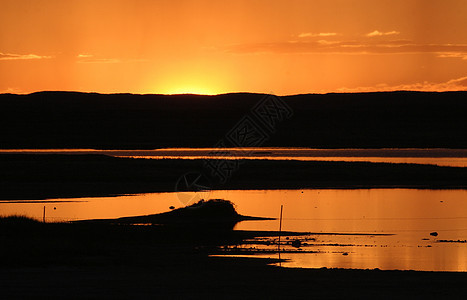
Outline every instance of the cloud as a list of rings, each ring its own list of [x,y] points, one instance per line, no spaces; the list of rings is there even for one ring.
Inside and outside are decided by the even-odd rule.
[[[447,52],[445,53],[440,53],[438,56],[438,57],[443,58],[460,58],[464,60],[467,60],[467,52]]]
[[[122,61],[121,60],[113,58],[96,58],[94,55],[90,54],[78,54],[76,57],[78,58],[77,62],[80,63],[106,63],[104,64],[113,63],[119,63]]]
[[[293,54],[297,53],[304,54],[337,54],[360,55],[393,54],[409,54],[430,53],[436,55],[441,58],[459,58],[466,59],[467,55],[467,44],[417,44],[407,40],[391,40],[387,41],[369,40],[364,42],[352,41],[344,41],[319,39],[321,40],[298,40],[286,42],[266,43],[239,44],[226,47],[222,50],[228,53],[243,54],[271,53],[288,54]]]
[[[33,54],[20,54],[4,53],[0,52],[0,60],[30,60],[45,59],[49,59],[53,57],[51,56],[44,56]]]
[[[0,91],[0,94],[5,94],[3,93],[10,94],[24,94],[24,93],[21,89],[17,88],[14,88],[10,87],[4,90]]]
[[[467,76],[459,78],[453,79],[443,82],[438,83],[425,81],[423,82],[390,86],[386,84],[379,84],[374,86],[347,88],[346,87],[337,89],[336,92],[367,92],[390,91],[422,91],[433,92],[456,91],[467,91]]]
[[[143,62],[147,62],[148,60],[147,59],[135,58],[118,59],[116,58],[105,58],[97,57],[91,54],[78,54],[77,56],[76,54],[77,62],[78,63],[100,63],[104,64],[121,63],[130,63]]]
[[[304,32],[306,33],[301,33],[297,36],[300,38],[313,37],[326,37],[335,36],[338,34],[336,33],[327,32],[323,33],[316,33]]]
[[[318,40],[317,43],[321,45],[335,45],[341,43],[338,41],[334,41],[322,40]]]
[[[368,37],[384,36],[393,35],[397,35],[401,33],[397,31],[382,32],[375,30],[376,31],[371,32],[365,35]]]
[[[440,87],[444,87],[447,91],[448,89],[463,90],[467,90],[467,76],[466,76],[464,77],[463,77],[451,80],[441,85]]]
[[[122,62],[118,59],[108,58],[90,58],[92,59],[87,59],[79,60],[78,63],[103,63],[107,64],[112,63],[118,63]]]

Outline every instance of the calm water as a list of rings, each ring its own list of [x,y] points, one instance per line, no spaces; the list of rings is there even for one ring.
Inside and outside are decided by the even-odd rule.
[[[57,199],[42,202],[34,201],[0,202],[0,215],[22,214],[41,219],[44,205],[46,209],[46,220],[51,221],[58,221],[97,218],[110,218],[157,213],[168,211],[170,206],[183,207],[181,200],[191,199],[193,202],[200,198],[221,198],[233,201],[239,213],[246,215],[269,217],[279,217],[280,205],[284,206],[282,230],[287,231],[312,232],[299,237],[282,238],[281,257],[288,260],[281,266],[322,268],[366,268],[445,271],[467,271],[467,220],[467,190],[368,189],[346,190],[331,190],[276,190],[226,191],[218,190],[201,193],[159,193],[99,198]],[[251,240],[249,245],[243,245],[234,251],[227,248],[225,254],[247,254],[277,258],[277,240],[273,238]],[[279,220],[269,221],[244,221],[236,225],[237,230],[279,230]],[[299,239],[303,245],[298,249],[289,245],[293,239]],[[431,236],[430,232],[437,232],[439,236]]]
[[[186,148],[172,148],[170,149],[144,150],[109,150],[75,149],[70,150],[62,149],[44,149],[46,150],[28,149],[0,150],[0,153],[50,154],[103,154],[118,157],[127,157],[151,159],[253,159],[276,160],[324,161],[342,161],[353,162],[357,161],[374,162],[427,164],[442,166],[467,167],[467,149],[320,149],[298,148]]]

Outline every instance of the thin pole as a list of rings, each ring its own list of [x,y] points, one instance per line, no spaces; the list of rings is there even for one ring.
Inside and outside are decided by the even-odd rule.
[[[280,258],[280,250],[281,238],[282,222],[283,206],[284,205],[281,205],[280,214],[280,218],[279,231],[278,246],[279,260]]]
[[[47,207],[43,206],[43,223],[45,223],[45,216],[46,208]]]
[[[280,215],[280,219],[279,234],[279,239],[281,235],[282,222],[283,206],[282,204],[281,206]]]

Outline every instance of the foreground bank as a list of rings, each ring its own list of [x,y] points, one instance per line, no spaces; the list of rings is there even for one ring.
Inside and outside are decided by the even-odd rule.
[[[239,298],[297,298],[301,297],[352,298],[438,298],[455,297],[466,292],[467,273],[327,269],[288,269],[268,265],[276,260],[248,258],[213,258],[208,256],[211,250],[221,244],[238,242],[254,233],[235,232],[215,227],[201,231],[189,227],[168,229],[157,226],[112,226],[94,223],[80,224],[43,224],[25,219],[19,219],[12,222],[0,222],[0,234],[2,242],[0,253],[3,258],[0,264],[0,286],[2,298],[7,299],[42,298],[54,299],[73,298],[143,299],[159,297],[170,298],[198,298],[202,297]]]

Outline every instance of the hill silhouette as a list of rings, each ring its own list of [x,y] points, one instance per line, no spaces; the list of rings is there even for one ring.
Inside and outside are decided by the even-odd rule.
[[[230,131],[265,95],[242,93],[212,96],[190,95],[152,95],[106,94],[69,92],[40,92],[27,95],[0,94],[0,147],[4,149],[19,148],[83,148],[106,149],[150,149],[168,147],[212,147]],[[456,148],[467,148],[467,121],[465,117],[467,110],[466,92],[429,93],[425,92],[382,92],[374,93],[307,95],[284,96],[280,98],[291,108],[291,116],[273,128],[269,137],[262,146],[329,148],[433,147]]]

